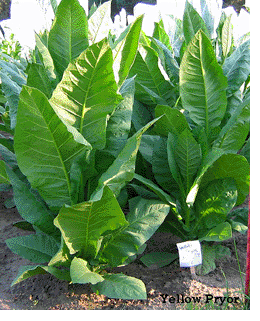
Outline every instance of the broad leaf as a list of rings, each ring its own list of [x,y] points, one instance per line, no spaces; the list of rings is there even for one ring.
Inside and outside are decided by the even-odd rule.
[[[219,242],[227,240],[231,238],[232,236],[232,232],[231,225],[227,222],[223,222],[218,225],[210,230],[206,235],[201,238],[200,237],[200,241],[204,241]]]
[[[248,135],[250,128],[250,109],[249,111],[250,105],[250,98],[248,97],[244,102],[237,106],[237,108],[233,111],[231,116],[226,125],[222,129],[218,137],[214,143],[214,146],[226,151],[237,153],[243,146]]]
[[[79,4],[78,0],[62,0],[59,5],[56,12],[55,19],[49,34],[48,49],[53,59],[54,65],[58,73],[60,80],[64,71],[67,67],[70,62],[80,55],[81,52],[85,50],[88,46],[87,23],[87,18],[84,10]]]
[[[227,215],[232,209],[235,205],[237,200],[237,189],[234,180],[230,178],[222,179],[215,180],[211,182],[203,189],[199,190],[196,200],[195,204],[197,220],[196,221],[196,226],[199,231],[204,229],[208,229],[213,227],[225,221],[227,217]]]
[[[204,176],[207,171],[212,165],[217,160],[225,153],[223,150],[217,148],[213,148],[207,155],[204,160],[199,171],[190,190],[186,200],[187,204],[193,205],[197,195],[199,188],[199,187]]]
[[[16,128],[14,142],[14,146],[19,166],[24,175],[26,175],[33,188],[37,189],[49,206],[58,208],[64,205],[64,203],[71,204],[70,191],[71,187],[69,174],[73,158],[82,153],[89,151],[91,147],[76,130],[71,134],[68,129],[62,122],[56,114],[49,103],[46,96],[37,89],[24,86],[20,96],[19,108],[17,116],[18,122]],[[73,133],[74,135],[76,140],[74,140]]]
[[[106,274],[102,277],[104,277],[105,281],[95,284],[97,285],[92,285],[92,289],[97,293],[105,295],[110,298],[120,299],[133,300],[146,300],[147,298],[145,285],[142,281],[132,277],[121,274]]]
[[[202,244],[203,264],[199,266],[196,267],[196,272],[200,275],[206,275],[212,271],[216,269],[215,259],[220,259],[224,257],[230,257],[231,253],[230,249],[219,244],[214,244],[211,246],[207,244]]]
[[[242,85],[247,79],[250,73],[250,41],[248,40],[238,47],[225,61],[223,68],[224,75],[227,77],[228,83],[227,95],[230,96],[239,89]]]
[[[61,241],[59,250],[57,252],[51,259],[48,264],[48,266],[53,266],[58,267],[62,266],[63,267],[69,267],[71,263],[71,256],[68,248],[62,237],[61,236]]]
[[[132,77],[136,75],[136,92],[135,96],[137,100],[141,101],[143,103],[154,106],[158,104],[170,105],[171,106],[175,103],[175,98],[174,87],[166,80],[162,74],[158,65],[158,57],[156,52],[151,47],[146,46],[141,48],[142,50],[142,54],[138,51],[135,61],[129,73],[129,76]]]
[[[117,157],[118,155],[125,145],[130,131],[131,125],[132,112],[133,108],[135,87],[134,78],[130,78],[125,81],[120,90],[120,93],[124,99],[116,108],[114,112],[109,119],[107,126],[107,143],[106,150],[114,156]]]
[[[118,73],[118,85],[120,88],[126,79],[131,68],[134,62],[137,52],[141,29],[142,26],[143,16],[139,16],[131,26],[125,38],[118,44],[114,50],[114,62],[113,66],[116,76]]]
[[[231,48],[232,40],[232,26],[231,19],[232,15],[231,15],[227,17],[224,23],[222,30],[221,40],[222,48],[222,53],[224,57],[224,59],[227,57]]]
[[[201,17],[191,4],[187,1],[186,0],[186,4],[183,19],[183,30],[185,38],[186,44],[188,45],[195,35],[200,29],[204,31],[203,32],[207,34],[208,32],[207,28],[202,18]]]
[[[212,128],[219,126],[225,114],[227,102],[225,90],[227,86],[227,82],[224,76],[221,68],[217,62],[213,48],[209,39],[202,31],[199,31],[190,43],[183,57],[180,68],[180,91],[183,108],[189,112],[189,116],[197,125],[204,126],[208,139]]]
[[[167,252],[152,252],[145,255],[140,258],[141,262],[146,266],[151,269],[156,268],[160,268],[170,264],[171,263],[178,258],[178,254],[175,253],[175,254]]]
[[[250,167],[247,161],[243,156],[235,154],[226,154],[221,157],[215,161],[213,165],[209,168],[203,177],[201,184],[202,189],[206,185],[211,181],[215,179],[225,178],[229,177],[235,179],[236,185],[238,192],[238,196],[236,205],[239,205],[243,203],[245,199],[249,192],[249,183]]]
[[[71,254],[73,254],[79,251],[85,258],[94,259],[97,254],[99,239],[103,233],[109,230],[114,230],[128,223],[118,203],[111,190],[105,186],[101,200],[84,202],[70,207],[64,207],[60,210],[59,215],[55,218],[54,223],[60,230],[64,240],[69,249]]]
[[[112,52],[106,39],[105,39],[91,46],[86,50],[72,63],[68,67],[64,73],[62,80],[54,91],[50,102],[58,115],[65,122],[75,127],[95,149],[104,149],[106,142],[106,136],[107,116],[113,112],[115,108],[123,99],[117,92],[118,88],[114,78],[112,65],[113,63]]]
[[[91,16],[88,22],[88,37],[90,44],[93,44],[98,42],[108,36],[108,33],[111,27],[112,21],[110,16],[111,14],[111,1],[107,1],[97,8],[96,10]]]
[[[200,146],[196,141],[189,130],[185,129],[179,136],[176,144],[175,157],[174,157],[179,168],[182,176],[185,182],[186,193],[188,192],[191,185],[193,181],[193,177],[197,172],[201,163],[201,150]]]
[[[159,134],[167,137],[169,132],[173,133],[174,134],[179,134],[185,129],[189,129],[189,126],[187,121],[185,117],[178,109],[172,108],[168,106],[158,105],[155,110],[155,116],[158,117],[164,114],[166,115],[159,120],[158,120],[154,127],[155,132]]]
[[[6,244],[11,251],[35,263],[42,263],[49,262],[53,255],[58,251],[58,247],[56,241],[48,235],[44,234],[33,234],[25,236],[17,237],[6,240]]]
[[[70,270],[70,274],[72,283],[77,283],[84,284],[88,283],[95,284],[104,281],[104,278],[99,274],[91,271],[89,267],[88,262],[80,258],[75,257],[72,261],[71,263]]]
[[[164,189],[172,194],[176,193],[176,183],[175,181],[176,177],[172,177],[171,172],[171,168],[169,167],[167,149],[167,139],[163,137],[161,137],[159,141],[154,145],[152,156],[152,170],[155,178],[158,184]]]
[[[44,66],[39,64],[33,63],[29,65],[28,73],[27,86],[33,87],[38,89],[43,93],[49,98],[50,98],[53,90],[51,81]]]
[[[157,200],[148,200],[140,198],[131,199],[130,204],[130,212],[127,216],[128,224],[113,233],[108,243],[102,252],[102,257],[106,259],[111,266],[117,266],[122,264],[128,257],[136,254],[138,250],[155,232],[162,223],[170,210],[170,206]],[[135,202],[137,203],[135,207]]]
[[[20,282],[25,280],[30,277],[33,276],[40,274],[44,274],[49,273],[61,280],[70,281],[70,276],[68,271],[64,270],[60,270],[56,268],[47,266],[42,266],[36,265],[38,266],[23,266],[20,268],[17,276],[10,286],[12,286]]]
[[[54,237],[59,237],[58,231],[53,224],[54,216],[51,212],[47,207],[44,202],[37,197],[35,193],[32,192],[27,184],[20,180],[17,176],[12,170],[7,167],[6,170],[8,174],[9,179],[13,189],[14,195],[14,199],[16,207],[19,213],[23,219],[39,229],[43,232]]]

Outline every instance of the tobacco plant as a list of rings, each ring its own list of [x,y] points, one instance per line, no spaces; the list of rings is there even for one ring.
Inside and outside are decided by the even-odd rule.
[[[28,76],[19,96],[19,104],[15,119],[14,150],[5,148],[2,154],[4,161],[0,161],[0,183],[13,186],[15,204],[23,220],[14,226],[33,231],[30,235],[13,238],[6,240],[7,246],[15,253],[31,261],[34,265],[22,267],[12,285],[38,274],[49,273],[61,279],[74,283],[90,283],[95,291],[113,298],[132,299],[146,299],[146,290],[142,281],[122,274],[111,274],[106,269],[129,263],[144,249],[145,243],[162,223],[170,209],[169,205],[157,200],[146,200],[139,197],[131,199],[129,203],[130,213],[125,217],[118,202],[122,188],[133,179],[137,152],[140,144],[142,134],[158,120],[151,121],[129,138],[135,86],[134,78],[128,78],[128,73],[134,61],[141,31],[142,17],[138,18],[119,39],[112,39],[109,34],[110,14],[110,2],[106,3],[88,17],[77,0],[62,0],[55,10],[56,14],[51,30],[36,36],[36,46],[34,60],[27,69]]]
[[[201,273],[207,273],[215,267],[214,258],[229,254],[228,249],[212,243],[229,239],[232,235],[232,228],[244,232],[246,231],[246,226],[231,219],[234,206],[242,204],[249,192],[249,164],[243,153],[248,159],[249,141],[249,111],[250,93],[249,82],[250,76],[249,63],[250,57],[249,40],[243,39],[237,49],[232,42],[232,26],[229,18],[223,15],[216,30],[216,37],[212,39],[212,31],[209,24],[210,20],[203,19],[187,0],[182,25],[175,21],[175,34],[168,35],[164,28],[163,20],[156,24],[153,37],[142,36],[141,43],[130,75],[137,74],[133,122],[136,130],[146,122],[163,115],[148,134],[143,136],[140,151],[140,155],[132,188],[140,195],[147,198],[158,198],[171,206],[171,211],[163,226],[185,241],[198,239],[202,242],[204,263],[199,269]],[[180,33],[180,27],[183,31],[181,45],[175,46],[176,34]],[[150,256],[141,259],[149,265]],[[169,264],[169,253],[165,253],[166,264]],[[161,254],[157,256],[161,266]],[[172,254],[172,261],[176,258]]]

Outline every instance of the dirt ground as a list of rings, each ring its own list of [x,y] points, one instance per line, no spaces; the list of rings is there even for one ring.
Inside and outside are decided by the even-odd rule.
[[[121,310],[171,310],[188,308],[184,298],[201,296],[201,309],[210,309],[210,304],[206,304],[207,295],[225,297],[228,283],[230,301],[234,302],[235,309],[242,309],[241,281],[237,261],[235,256],[234,239],[236,243],[240,265],[243,273],[245,273],[246,263],[246,250],[247,240],[246,235],[235,234],[234,238],[223,243],[231,249],[232,257],[217,262],[217,269],[206,276],[200,277],[196,280],[191,278],[190,269],[180,269],[178,260],[164,268],[148,269],[138,259],[127,266],[115,269],[114,272],[122,272],[127,275],[139,278],[145,283],[149,299],[145,301],[137,300],[129,300],[109,299],[105,296],[92,293],[89,285],[75,285],[59,280],[48,274],[32,277],[10,288],[10,286],[20,267],[32,263],[12,253],[5,244],[6,239],[30,233],[14,227],[13,223],[21,220],[16,208],[6,209],[4,205],[5,200],[10,197],[10,192],[0,192],[0,310]],[[149,240],[146,252],[150,252],[159,250],[173,252],[177,252],[176,243],[181,240],[169,234],[157,233]],[[221,308],[219,300],[213,308]],[[185,299],[188,304],[190,299]],[[240,298],[234,300],[235,296]]]

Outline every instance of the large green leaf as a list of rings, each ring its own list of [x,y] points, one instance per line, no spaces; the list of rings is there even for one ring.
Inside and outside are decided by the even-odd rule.
[[[57,217],[55,218],[54,223],[60,230],[65,242],[69,249],[71,254],[73,254],[80,251],[84,258],[94,259],[97,254],[98,250],[99,239],[103,233],[109,230],[113,230],[127,224],[125,217],[112,191],[107,186],[103,190],[103,196],[98,200],[85,202],[69,207],[64,206],[60,211]]]
[[[185,38],[186,44],[188,45],[195,35],[200,29],[204,31],[203,32],[207,34],[208,30],[205,24],[205,23],[201,17],[191,4],[187,1],[186,0],[186,4],[183,19],[183,30]]]
[[[68,271],[64,270],[60,270],[54,267],[35,265],[37,266],[22,266],[19,270],[17,277],[14,280],[11,285],[12,286],[20,282],[25,280],[30,277],[33,276],[40,274],[44,274],[49,273],[61,280],[70,281],[70,276]]]
[[[111,1],[107,1],[100,6],[96,9],[96,10],[91,16],[88,22],[88,37],[90,44],[93,44],[107,37],[110,29],[111,27],[112,20],[111,19]]]
[[[183,106],[189,113],[190,118],[198,125],[204,127],[208,138],[209,138],[211,129],[215,127],[219,126],[225,114],[227,102],[225,90],[227,86],[227,82],[221,68],[218,63],[211,43],[207,36],[200,30],[189,44],[184,54],[180,68],[180,91],[182,103]]]
[[[19,166],[24,175],[26,175],[33,188],[37,189],[49,206],[60,208],[64,203],[71,204],[70,191],[70,170],[73,159],[78,155],[91,149],[91,147],[76,130],[70,129],[74,134],[70,133],[66,127],[55,113],[48,101],[46,96],[37,89],[24,86],[20,96],[20,98],[14,142],[14,146]]]
[[[226,124],[222,129],[218,137],[214,143],[214,146],[226,151],[237,153],[243,146],[245,142],[249,132],[250,128],[250,99],[249,97],[235,109],[230,118]]]
[[[206,235],[201,238],[200,237],[200,241],[219,242],[221,242],[230,239],[232,236],[232,230],[231,225],[227,222],[222,222],[215,227],[210,230]]]
[[[140,259],[144,265],[151,269],[154,268],[160,268],[170,264],[171,263],[178,258],[178,254],[177,253],[161,252],[151,252],[141,257]]]
[[[64,71],[67,67],[70,62],[80,55],[81,52],[86,49],[88,45],[87,24],[87,18],[84,10],[79,4],[78,0],[62,0],[59,5],[56,12],[55,19],[49,34],[48,47],[50,53],[53,59],[54,65],[58,73],[60,80]]]
[[[118,73],[118,86],[121,87],[127,77],[130,70],[134,62],[137,52],[140,35],[142,26],[143,16],[139,16],[131,26],[127,34],[123,40],[117,44],[116,48],[113,50],[114,54],[114,63],[113,65],[116,76]]]
[[[42,263],[49,262],[52,257],[58,250],[57,242],[51,237],[45,234],[33,234],[25,236],[17,237],[6,240],[6,244],[11,251],[35,263]]]
[[[51,212],[47,207],[43,201],[32,192],[27,184],[20,180],[16,174],[10,169],[6,166],[6,171],[13,189],[15,205],[20,215],[23,219],[39,229],[43,232],[54,237],[59,237],[58,230],[53,224],[54,216]]]
[[[203,189],[200,189],[197,196],[195,204],[197,218],[196,225],[199,231],[211,228],[225,221],[227,217],[227,215],[232,209],[235,205],[237,200],[237,190],[236,185],[234,180],[230,178],[220,179],[212,181]]]
[[[105,39],[91,46],[86,50],[72,63],[68,67],[64,73],[62,81],[58,85],[54,92],[50,101],[56,112],[63,121],[75,127],[84,137],[88,141],[92,144],[95,149],[104,149],[106,142],[106,136],[107,116],[113,112],[115,108],[123,99],[117,92],[118,88],[114,76],[112,65],[113,64],[112,51],[106,39]]]
[[[229,97],[231,95],[238,90],[247,79],[250,73],[250,39],[238,47],[225,61],[223,68],[224,75],[227,77],[228,82],[228,86],[227,93]]]
[[[133,300],[146,300],[147,298],[145,285],[142,281],[132,277],[121,274],[103,274],[104,281],[96,284],[97,285],[92,285],[92,289],[97,293],[105,295],[110,298],[120,299]]]
[[[72,283],[78,283],[83,284],[87,283],[96,284],[96,283],[104,281],[104,278],[99,274],[91,271],[89,267],[88,262],[80,258],[75,257],[72,261],[71,263],[70,270],[70,274]]]
[[[207,171],[204,175],[201,182],[201,186],[202,188],[206,185],[211,181],[215,179],[225,178],[229,177],[235,180],[238,192],[238,196],[236,205],[239,205],[243,203],[245,199],[249,192],[249,185],[250,167],[245,157],[235,154],[229,153],[231,154],[226,154],[217,159],[211,167]]]
[[[222,30],[221,39],[222,43],[222,53],[225,59],[227,57],[231,48],[232,42],[232,25],[231,20],[232,14],[225,19],[225,21]]]
[[[143,46],[138,52],[134,63],[129,73],[129,76],[132,77],[136,75],[136,92],[135,97],[140,101],[146,104],[154,106],[158,104],[168,105],[172,106],[175,102],[174,87],[166,80],[162,74],[158,65],[158,61],[159,59],[155,50],[147,46]]]
[[[185,183],[186,192],[188,192],[191,185],[193,181],[193,177],[197,172],[201,163],[201,149],[199,144],[197,143],[189,129],[185,129],[178,137],[176,145],[175,155],[175,159]]]
[[[106,151],[115,156],[116,158],[125,145],[130,131],[133,106],[134,100],[135,86],[134,77],[126,80],[120,89],[120,93],[124,99],[117,107],[109,119],[107,126],[107,142]]]
[[[162,115],[166,115],[156,122],[154,129],[156,133],[167,137],[169,132],[173,133],[174,134],[179,134],[185,129],[189,129],[189,126],[187,121],[185,117],[178,109],[167,106],[161,105],[157,105],[155,111],[155,116],[158,117]]]
[[[138,250],[155,232],[161,224],[162,224],[170,209],[169,205],[157,200],[149,200],[138,197],[130,200],[130,212],[127,216],[128,225],[126,225],[111,235],[111,239],[109,240],[101,254],[111,266],[116,266],[120,265],[130,256],[135,255]]]

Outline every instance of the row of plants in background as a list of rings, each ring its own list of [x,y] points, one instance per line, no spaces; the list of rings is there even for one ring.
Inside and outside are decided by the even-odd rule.
[[[30,235],[10,239],[5,242],[13,252],[31,261],[34,265],[22,267],[13,283],[17,283],[37,274],[50,273],[61,279],[74,283],[90,283],[94,291],[112,298],[133,299],[146,299],[146,290],[142,281],[126,275],[107,273],[109,268],[128,264],[144,251],[146,242],[159,229],[170,231],[184,240],[199,239],[203,245],[203,263],[199,273],[207,273],[214,268],[214,259],[229,253],[227,249],[213,242],[226,240],[232,236],[232,230],[246,232],[246,210],[231,211],[235,206],[243,203],[248,193],[249,183],[249,43],[245,38],[237,48],[232,41],[232,27],[230,18],[223,15],[216,30],[208,11],[201,17],[187,0],[183,21],[169,17],[172,26],[167,32],[163,20],[155,24],[153,37],[146,36],[142,30],[142,15],[126,28],[118,38],[109,31],[111,2],[107,2],[97,8],[93,7],[88,16],[77,0],[62,0],[58,6],[53,5],[55,19],[50,30],[36,35],[36,45],[32,59],[26,66],[10,58],[6,61],[1,60],[1,130],[8,134],[1,137],[0,185],[2,190],[12,187],[15,197],[5,205],[16,206],[23,220],[14,226],[33,231]],[[163,266],[172,262],[177,256],[171,253],[154,253],[140,257],[145,265],[155,264]],[[130,210],[126,216],[122,210],[126,205]]]

